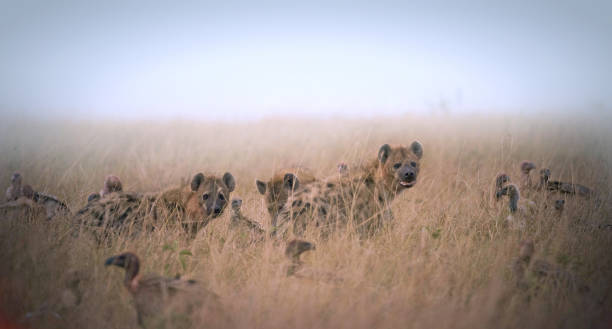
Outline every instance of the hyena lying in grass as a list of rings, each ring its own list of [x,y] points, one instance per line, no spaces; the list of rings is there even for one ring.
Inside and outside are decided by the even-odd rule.
[[[267,182],[256,180],[256,186],[258,191],[264,198],[268,212],[272,221],[274,223],[279,212],[287,201],[289,195],[294,189],[292,178],[294,177],[298,177],[301,184],[307,184],[313,182],[316,178],[309,169],[303,168],[288,168],[277,171],[271,179]]]
[[[225,173],[222,178],[211,175],[196,174],[189,185],[171,189],[157,194],[146,194],[119,192],[110,193],[104,197],[92,200],[76,214],[76,221],[86,228],[93,229],[99,233],[98,238],[105,237],[110,233],[116,233],[133,230],[139,231],[145,229],[151,230],[162,224],[176,222],[180,224],[190,236],[194,237],[199,230],[207,225],[211,220],[220,216],[224,211],[230,199],[230,193],[235,189],[235,179],[230,173]]]
[[[256,180],[256,186],[260,194],[263,195],[266,206],[271,219],[272,227],[276,226],[278,213],[284,206],[291,195],[296,192],[299,188],[315,181],[317,179],[309,169],[296,167],[298,168],[287,168],[279,170],[275,173],[271,179],[266,182],[260,180]],[[238,198],[232,200],[232,208],[231,227],[245,226],[259,235],[266,233],[257,222],[248,218],[241,213],[242,200]],[[349,173],[348,165],[341,163],[338,166],[337,178],[341,178],[348,177]]]
[[[278,216],[278,221],[275,228],[276,234],[283,236],[292,228],[294,234],[301,235],[308,226],[319,227],[324,235],[334,230],[337,226],[353,228],[363,237],[375,232],[381,225],[389,210],[390,204],[399,193],[414,186],[417,182],[423,150],[422,145],[415,141],[408,147],[383,145],[379,150],[377,159],[362,168],[359,172],[348,176],[337,176],[327,180],[316,181],[297,188],[289,198]],[[300,185],[299,180],[295,178],[294,187]]]

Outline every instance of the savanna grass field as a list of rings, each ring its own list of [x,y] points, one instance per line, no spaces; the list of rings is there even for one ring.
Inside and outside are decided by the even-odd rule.
[[[171,227],[135,237],[116,235],[99,245],[92,236],[71,234],[75,224],[70,216],[53,218],[49,221],[7,216],[0,218],[0,320],[17,328],[136,328],[137,320],[132,298],[123,285],[124,270],[103,266],[106,258],[130,250],[141,257],[141,271],[196,280],[218,295],[235,328],[612,328],[612,243],[610,189],[612,174],[612,121],[608,114],[474,115],[409,115],[363,119],[337,118],[331,119],[281,118],[247,122],[168,121],[45,121],[30,119],[8,119],[0,123],[0,183],[7,189],[13,172],[18,171],[35,190],[51,194],[66,202],[73,213],[84,206],[90,193],[100,191],[105,175],[119,175],[126,191],[155,192],[180,185],[198,172],[233,173],[237,186],[230,198],[243,198],[242,213],[269,229],[270,221],[263,199],[255,187],[255,179],[268,180],[278,168],[309,167],[319,179],[336,174],[339,161],[354,167],[374,159],[384,143],[410,145],[415,139],[422,143],[424,152],[417,184],[392,201],[394,220],[369,239],[345,230],[323,239],[315,235],[303,238],[316,244],[316,248],[303,254],[304,266],[320,272],[331,273],[339,280],[330,281],[286,276],[285,241],[268,237],[261,241],[252,241],[244,230],[231,228],[229,208],[190,240],[180,227]],[[585,185],[597,191],[592,199],[524,189],[520,194],[537,204],[524,229],[508,225],[508,197],[496,202],[494,185],[497,174],[504,171],[518,184],[522,160],[532,160],[538,168],[530,175],[537,182],[539,168],[551,168],[552,178]],[[533,239],[536,257],[573,276],[573,286],[553,279],[532,279],[518,286],[512,270],[522,240]],[[67,305],[62,298],[65,288],[76,285],[80,299]],[[566,199],[565,211],[560,214],[553,209],[555,199]],[[195,324],[198,329],[208,327],[205,319]]]

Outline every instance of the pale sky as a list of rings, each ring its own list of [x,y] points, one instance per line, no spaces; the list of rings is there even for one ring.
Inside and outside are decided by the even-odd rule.
[[[590,107],[612,107],[612,1],[397,1],[294,1],[265,2],[249,1],[106,1],[0,0],[0,113],[15,113],[107,117],[253,118],[276,114],[349,115],[370,115],[419,112],[444,107],[456,112],[467,111],[493,112],[514,109],[578,110]]]

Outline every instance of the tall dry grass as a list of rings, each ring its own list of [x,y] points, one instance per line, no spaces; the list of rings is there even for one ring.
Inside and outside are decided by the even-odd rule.
[[[267,226],[270,220],[253,181],[270,177],[276,169],[296,165],[309,167],[320,177],[332,174],[340,160],[354,165],[373,158],[383,143],[408,144],[417,138],[425,146],[419,183],[394,201],[394,224],[365,242],[345,232],[325,241],[315,241],[318,249],[303,255],[307,265],[317,270],[333,272],[344,280],[336,283],[285,277],[283,245],[270,240],[249,245],[242,232],[229,230],[229,211],[206,227],[194,240],[186,239],[179,229],[170,228],[133,239],[120,237],[101,247],[85,235],[75,240],[70,234],[70,218],[58,218],[49,223],[0,218],[0,314],[24,326],[47,328],[135,328],[136,318],[130,296],[122,286],[123,271],[103,267],[104,258],[130,249],[143,259],[143,271],[197,279],[220,296],[238,328],[588,328],[612,326],[612,295],[612,230],[600,229],[600,224],[611,223],[610,187],[612,170],[612,136],[609,116],[585,117],[476,116],[432,117],[408,115],[370,120],[325,120],[281,119],[247,123],[161,122],[50,122],[9,120],[1,124],[0,179],[7,187],[11,173],[18,170],[39,191],[49,192],[66,201],[74,212],[84,205],[88,194],[100,189],[105,174],[114,173],[123,179],[125,190],[154,192],[176,185],[200,171],[233,173],[238,185],[232,196],[243,198],[243,213]],[[599,203],[568,196],[565,213],[559,218],[542,195],[524,190],[523,194],[538,203],[537,213],[526,230],[513,230],[506,225],[507,201],[494,202],[493,184],[496,174],[504,170],[518,183],[520,161],[527,159],[552,170],[554,177],[591,186],[598,192]],[[526,290],[516,289],[509,266],[517,255],[519,242],[528,237],[535,241],[536,255],[574,274],[576,279],[591,289],[582,293],[552,282],[534,283]],[[78,271],[83,298],[76,307],[64,307],[58,300],[72,271]],[[62,320],[46,313],[24,321],[25,314],[46,307],[58,312]],[[188,249],[192,256],[178,254]]]

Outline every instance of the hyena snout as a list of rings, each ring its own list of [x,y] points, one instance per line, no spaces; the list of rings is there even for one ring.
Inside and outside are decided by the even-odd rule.
[[[223,211],[226,205],[226,204],[225,200],[223,200],[217,199],[211,206],[207,208],[207,215],[210,216],[216,217],[222,214]]]
[[[417,176],[416,172],[413,168],[406,166],[400,170],[399,175],[400,180],[404,181],[405,182],[412,182],[416,180]]]

